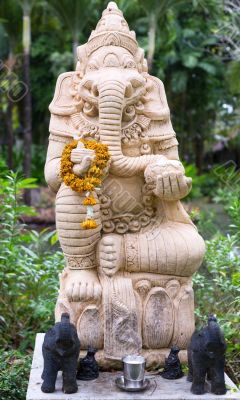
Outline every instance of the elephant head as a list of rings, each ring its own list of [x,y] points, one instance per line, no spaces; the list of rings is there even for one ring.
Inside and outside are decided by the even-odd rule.
[[[163,86],[161,82],[147,74],[147,64],[144,58],[144,51],[138,46],[134,32],[129,30],[128,25],[119,9],[115,3],[110,2],[96,28],[92,33],[87,43],[77,48],[78,61],[75,75],[71,73],[64,74],[59,80],[53,102],[50,106],[50,111],[59,115],[70,115],[80,111],[89,122],[94,121],[98,126],[101,142],[108,145],[111,156],[111,173],[122,176],[131,176],[143,171],[152,160],[156,160],[156,156],[146,154],[136,157],[128,157],[123,155],[121,144],[121,129],[135,119],[136,114],[140,114],[151,119],[166,120],[169,128],[170,121],[167,103]],[[67,86],[71,86],[69,98],[67,96]],[[61,91],[65,99],[66,108],[61,99]],[[78,77],[74,83],[73,76]]]
[[[77,335],[74,325],[70,323],[70,319],[69,314],[63,313],[61,317],[61,322],[56,323],[52,330],[51,340],[50,340],[52,348],[57,355],[61,357],[65,357],[72,354],[77,351],[79,345],[79,341]]]
[[[78,48],[78,60],[77,68],[81,78],[77,94],[83,105],[83,113],[90,118],[98,116],[98,124],[101,143],[107,144],[111,155],[111,170],[115,175],[128,176],[134,175],[144,169],[154,157],[149,155],[145,155],[137,157],[127,157],[123,155],[121,144],[121,129],[135,118],[136,114],[141,114],[151,118],[161,119],[169,116],[169,110],[167,105],[156,104],[156,99],[161,102],[161,98],[159,84],[147,74],[147,64],[144,58],[144,51],[138,46],[134,32],[129,30],[128,25],[119,9],[115,3],[110,2],[101,19],[86,44]]]

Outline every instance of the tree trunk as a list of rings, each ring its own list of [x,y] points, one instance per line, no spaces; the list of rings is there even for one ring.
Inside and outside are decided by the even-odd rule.
[[[11,94],[12,83],[13,77],[12,72],[15,61],[15,60],[12,52],[10,48],[7,64],[8,64],[9,72],[8,78],[9,84],[9,89],[7,99],[7,103],[8,101],[5,117],[6,128],[7,140],[7,164],[9,169],[12,170],[13,168],[13,146],[14,142],[13,129],[13,120],[12,116],[13,110],[13,103],[11,98]]]
[[[9,169],[12,170],[13,168],[13,135],[12,116],[13,104],[11,100],[9,98],[8,101],[8,105],[7,107],[5,119],[6,123],[7,143],[7,164]]]
[[[204,142],[202,137],[200,136],[202,135],[196,135],[195,139],[194,140],[195,159],[195,163],[197,170],[197,174],[200,175],[202,174],[203,168],[204,150]]]
[[[73,61],[73,66],[75,70],[75,66],[77,65],[75,65],[77,61],[77,48],[79,45],[78,39],[77,38],[73,38],[72,48],[74,60]]]
[[[157,19],[156,14],[154,10],[152,10],[149,14],[149,21],[148,40],[148,48],[147,57],[148,67],[149,73],[151,73],[153,65],[153,61],[155,52],[156,36],[157,23]]]
[[[28,90],[23,100],[24,114],[24,154],[23,169],[25,177],[31,177],[31,158],[32,136],[32,106],[31,101],[30,78],[30,54],[31,32],[31,23],[29,14],[24,14],[23,19],[23,46],[24,50],[23,63],[23,79],[28,88]],[[27,205],[31,203],[30,190],[26,190],[24,194],[24,199]]]

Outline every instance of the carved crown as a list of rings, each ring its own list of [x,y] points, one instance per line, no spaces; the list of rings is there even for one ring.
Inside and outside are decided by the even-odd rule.
[[[107,7],[102,13],[102,17],[98,23],[96,29],[92,32],[86,45],[86,52],[88,57],[92,52],[103,46],[110,46],[110,45],[123,47],[130,51],[132,55],[135,55],[138,49],[138,45],[136,40],[136,36],[134,31],[130,31],[127,23],[123,16],[123,13],[118,8],[115,2],[110,2]]]

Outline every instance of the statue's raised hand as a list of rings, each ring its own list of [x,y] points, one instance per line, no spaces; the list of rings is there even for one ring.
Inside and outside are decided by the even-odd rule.
[[[90,157],[86,156],[87,157],[84,157],[82,161],[78,163],[74,164],[73,169],[74,174],[79,175],[77,176],[82,176],[87,173],[91,165],[92,159]]]
[[[91,164],[95,157],[95,153],[94,150],[86,149],[83,144],[84,143],[78,142],[78,144],[76,148],[72,150],[71,156],[71,160],[74,164],[73,169],[74,174],[79,175],[77,176],[82,176],[87,173],[89,169],[91,166]]]
[[[144,173],[145,178],[146,182],[152,190],[155,195],[160,198],[167,201],[173,201],[178,200],[185,197],[190,192],[192,184],[192,179],[185,176],[185,171],[183,166],[180,161],[174,160],[162,159],[164,160],[159,160],[155,163],[148,165]]]

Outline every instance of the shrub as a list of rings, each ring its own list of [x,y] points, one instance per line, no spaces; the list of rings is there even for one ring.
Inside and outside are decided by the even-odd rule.
[[[195,288],[195,298],[197,323],[200,324],[206,323],[206,318],[208,314],[212,313],[216,314],[219,322],[224,331],[228,347],[227,352],[227,370],[236,383],[240,383],[240,341],[239,337],[240,325],[240,233],[240,203],[239,199],[240,189],[239,185],[225,186],[218,189],[215,197],[215,201],[225,204],[225,208],[230,218],[231,222],[225,235],[216,231],[212,238],[206,241],[207,249],[204,263],[199,272],[194,275],[193,280]],[[201,226],[202,234],[205,227]],[[211,225],[214,227],[214,220]],[[230,182],[226,178],[225,182]]]
[[[0,354],[0,396],[1,400],[26,400],[26,392],[27,388],[30,369],[31,361],[31,355],[23,355],[16,351],[10,351],[8,352],[4,352]]]
[[[36,182],[32,179],[20,179],[16,174],[8,172],[0,180],[0,194],[1,198],[0,209],[0,291],[0,346],[6,348],[14,346],[22,350],[33,346],[35,335],[38,331],[45,331],[53,322],[53,312],[57,294],[58,284],[58,274],[63,267],[63,256],[61,251],[52,252],[49,247],[49,243],[54,234],[45,230],[39,233],[33,230],[27,230],[23,223],[19,222],[23,215],[35,213],[33,209],[20,203],[23,189],[33,187]]]

